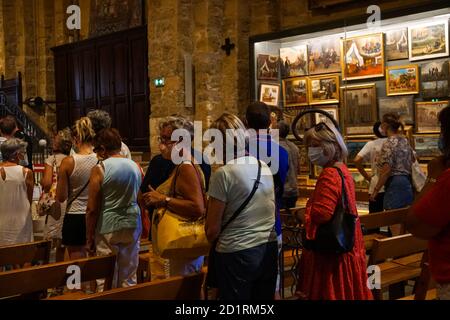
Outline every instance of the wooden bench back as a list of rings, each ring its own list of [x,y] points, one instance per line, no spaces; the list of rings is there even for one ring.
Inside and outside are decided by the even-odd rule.
[[[200,300],[201,296],[202,285],[204,281],[205,273],[201,272],[202,273],[181,277],[175,277],[164,280],[139,284],[132,287],[115,289],[105,292],[91,295],[81,298],[81,300]]]
[[[382,227],[395,225],[400,224],[405,225],[406,218],[409,208],[398,209],[392,210],[360,216],[360,221],[362,226],[366,228],[367,230],[374,229]]]
[[[375,239],[372,248],[372,252],[369,259],[369,265],[374,265],[383,262],[388,259],[392,258],[394,259],[407,256],[425,251],[427,249],[428,241],[420,239],[415,237],[411,234],[402,235],[388,238],[380,239]]]
[[[0,298],[5,297],[9,297],[22,294],[32,293],[45,290],[49,288],[54,288],[66,285],[67,280],[73,273],[67,273],[70,266],[76,265],[80,267],[82,282],[92,281],[98,279],[105,279],[105,290],[111,289],[116,259],[115,255],[108,255],[110,256],[96,257],[46,265],[21,269],[0,273]]]
[[[39,241],[39,242],[35,242],[17,245],[5,246],[0,247],[0,266],[11,265],[18,265],[22,266],[27,263],[31,263],[35,261],[41,261],[44,265],[49,263],[52,241]]]

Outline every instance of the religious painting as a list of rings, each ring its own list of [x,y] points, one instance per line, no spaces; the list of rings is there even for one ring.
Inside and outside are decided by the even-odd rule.
[[[351,168],[349,170],[353,178],[355,186],[355,189],[360,190],[365,190],[369,188],[369,181],[365,179],[365,178],[357,169]],[[371,169],[365,169],[365,171],[369,174],[371,174]]]
[[[90,28],[90,37],[93,37],[112,33],[139,26],[143,24],[143,17],[144,1],[140,0],[129,0],[125,1],[107,0],[91,0],[91,7]]]
[[[259,54],[257,57],[257,79],[260,80],[278,80],[279,76],[279,58],[280,57],[266,54]]]
[[[438,115],[443,109],[449,105],[449,101],[441,101],[437,102],[416,102],[416,133],[440,133],[440,125],[438,119]]]
[[[285,107],[290,106],[300,106],[308,104],[308,83],[307,78],[295,78],[283,80],[283,89],[284,105]]]
[[[439,135],[414,135],[413,139],[414,143],[414,147],[418,158],[422,160],[429,159],[440,156],[441,152],[438,146]]]
[[[449,39],[448,20],[437,22],[430,22],[414,26],[408,28],[409,54],[409,60],[414,61],[449,56]]]
[[[354,164],[354,160],[359,153],[370,140],[366,139],[360,139],[356,140],[347,140],[346,144],[347,146],[348,152],[347,163],[350,164]]]
[[[383,115],[389,113],[394,113],[400,116],[401,121],[405,123],[410,125],[414,124],[414,102],[413,96],[401,96],[397,97],[383,97],[378,99],[379,105],[379,119],[382,119]]]
[[[406,65],[404,66],[400,66],[388,67],[386,70],[386,91],[388,96],[400,95],[417,94],[419,93],[419,65]]]
[[[307,44],[293,47],[281,48],[280,51],[281,66],[282,72],[283,77],[294,77],[308,75],[308,65]]]
[[[341,71],[340,62],[340,41],[339,37],[331,37],[327,38],[321,38],[313,39],[309,45],[308,51],[309,69],[309,74],[312,75],[327,73],[333,73]]]
[[[450,60],[442,60],[440,61],[435,61],[424,64],[421,65],[421,83],[422,87],[421,94],[424,99],[430,99],[446,97],[450,95]]]
[[[406,27],[401,29],[391,30],[385,32],[386,39],[385,48],[386,59],[390,61],[395,60],[408,59],[409,56],[408,51],[408,31]]]
[[[342,38],[341,47],[341,65],[343,77],[343,80],[352,80],[379,77],[383,77],[385,65],[384,58],[384,40],[382,32],[381,33],[366,35],[343,39]]]
[[[342,101],[344,112],[344,124],[346,135],[364,135],[373,134],[373,126],[377,119],[376,87],[374,83],[373,84],[357,85],[344,87],[342,90]]]
[[[339,103],[339,75],[326,75],[322,76],[308,77],[309,83],[309,104],[316,104]]]
[[[334,120],[338,123],[339,123],[339,116],[338,105],[333,105],[335,106],[323,107],[320,108],[321,110],[326,112],[331,115]],[[315,123],[317,124],[321,122],[325,122],[329,119],[326,116],[320,113],[315,113]]]
[[[279,100],[280,91],[280,87],[279,85],[267,84],[261,84],[260,93],[260,101],[270,106],[278,106]]]

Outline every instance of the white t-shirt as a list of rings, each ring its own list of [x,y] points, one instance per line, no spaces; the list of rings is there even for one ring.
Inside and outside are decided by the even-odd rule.
[[[379,170],[377,166],[378,161],[380,156],[382,146],[387,139],[385,138],[381,138],[368,142],[358,154],[358,156],[362,158],[364,162],[370,162],[373,176],[370,183],[369,188],[369,194],[373,193],[379,179]],[[384,193],[384,187],[382,187],[378,193]]]
[[[276,241],[276,235],[274,227],[275,223],[275,205],[274,184],[272,175],[269,167],[264,163],[262,163],[261,178],[259,187],[252,199],[243,211],[227,227],[220,235],[216,250],[222,253],[230,253],[256,247],[265,243],[272,241]],[[226,223],[246,199],[252,190],[257,176],[258,168],[257,159],[253,157],[238,158],[238,164],[231,162],[220,168],[212,175],[208,195],[226,204],[222,220],[222,226]],[[245,164],[239,163],[241,160],[245,160]]]

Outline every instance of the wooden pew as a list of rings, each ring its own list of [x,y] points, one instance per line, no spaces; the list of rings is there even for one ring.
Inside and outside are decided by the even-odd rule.
[[[72,295],[70,294],[58,297],[47,299],[50,300],[200,300],[202,287],[206,273],[202,272],[200,273],[182,277],[174,277],[164,280],[162,280],[140,284],[132,287],[113,289],[106,292],[88,295]]]
[[[27,243],[23,244],[6,246],[0,246],[0,266],[11,265],[15,266],[16,265],[22,266],[26,264],[31,264],[34,262],[40,261],[44,265],[49,263],[52,241],[39,241],[37,242]]]
[[[404,287],[403,284],[405,281],[415,279],[419,277],[421,272],[421,263],[423,256],[423,252],[427,250],[427,241],[419,239],[410,234],[407,234],[383,239],[375,239],[373,245],[371,254],[369,258],[369,266],[376,265],[381,269],[381,289],[373,291],[375,298],[381,300],[383,291],[395,285],[403,292]],[[389,290],[392,295],[397,293],[393,290]]]
[[[435,300],[437,296],[436,287],[436,283],[432,278],[429,264],[428,259],[428,252],[425,252],[422,259],[421,268],[421,273],[415,285],[414,294],[400,299],[401,300]]]
[[[382,227],[391,226],[400,224],[402,226],[401,230],[401,234],[404,234],[406,230],[405,225],[406,218],[409,208],[398,209],[392,210],[360,216],[361,226],[368,230],[378,229]],[[366,251],[370,251],[372,248],[373,242],[375,239],[379,239],[386,238],[386,236],[379,233],[375,233],[373,234],[365,235],[364,239]]]
[[[9,297],[24,294],[33,293],[46,290],[50,288],[54,288],[66,286],[67,279],[71,274],[66,273],[69,267],[75,265],[79,266],[81,270],[81,282],[86,282],[101,279],[105,279],[105,290],[111,289],[116,259],[115,255],[108,256],[96,257],[46,265],[21,269],[0,273],[0,298]]]

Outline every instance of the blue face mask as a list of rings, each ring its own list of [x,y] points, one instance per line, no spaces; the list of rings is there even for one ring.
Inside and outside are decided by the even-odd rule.
[[[442,152],[444,152],[445,146],[446,148],[444,138],[442,134],[441,134],[439,138],[438,145],[439,150]]]

